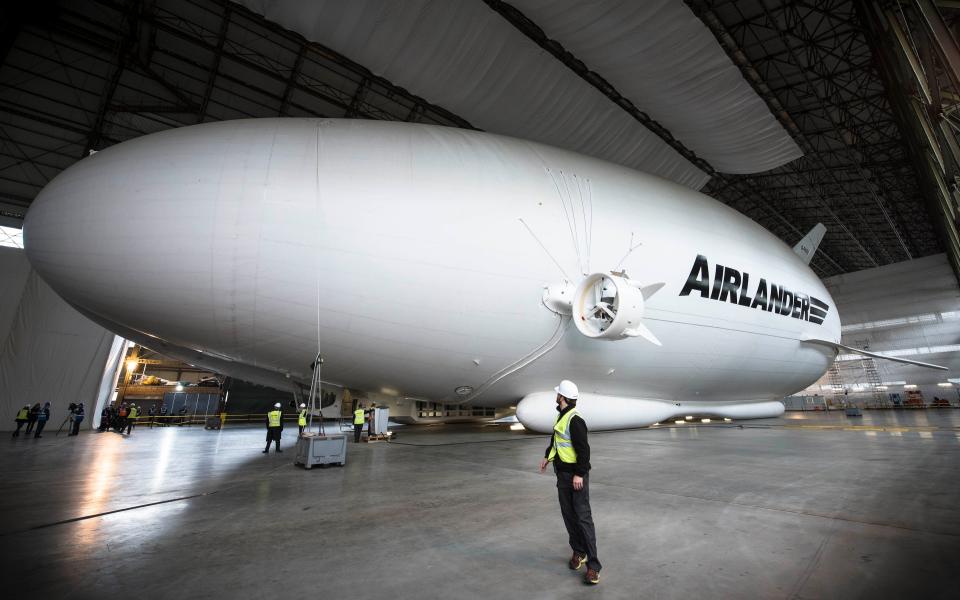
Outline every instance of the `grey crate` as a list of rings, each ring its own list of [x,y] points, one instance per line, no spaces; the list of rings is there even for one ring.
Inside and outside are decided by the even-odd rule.
[[[338,434],[333,434],[325,436],[302,436],[298,438],[296,446],[296,454],[295,463],[303,466],[308,469],[315,465],[331,464],[344,465],[346,457],[347,436]]]

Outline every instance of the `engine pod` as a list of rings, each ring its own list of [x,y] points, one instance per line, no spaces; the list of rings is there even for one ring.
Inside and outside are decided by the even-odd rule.
[[[574,293],[572,309],[573,320],[579,332],[588,337],[602,339],[619,339],[633,335],[635,330],[643,326],[641,322],[644,312],[644,300],[642,292],[623,277],[602,273],[596,273],[588,276],[578,285]]]

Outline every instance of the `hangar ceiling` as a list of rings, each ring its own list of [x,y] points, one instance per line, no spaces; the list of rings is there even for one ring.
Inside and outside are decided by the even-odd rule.
[[[0,221],[17,221],[46,182],[90,151],[158,130],[212,120],[283,115],[393,119],[481,129],[548,140],[560,122],[579,127],[560,144],[629,164],[646,156],[655,163],[638,165],[699,188],[708,177],[704,191],[747,215],[792,245],[818,221],[829,229],[812,267],[823,277],[947,251],[956,271],[960,258],[955,216],[958,155],[954,111],[960,97],[949,54],[955,2],[912,2],[724,0],[577,3],[566,0],[460,0],[435,4],[483,20],[485,36],[506,40],[489,52],[507,52],[507,64],[530,59],[548,92],[537,95],[520,65],[512,76],[532,90],[522,97],[512,92],[501,68],[472,83],[469,95],[429,87],[434,63],[382,58],[341,28],[326,34],[310,20],[321,3],[246,1],[245,6],[220,0],[63,0],[4,6],[0,50]],[[433,30],[418,28],[414,36],[462,37],[472,31],[455,20]],[[668,62],[679,79],[683,65],[697,62],[696,47],[711,70],[686,69],[684,82],[674,83],[654,66]],[[385,21],[377,0],[365,0],[359,13]],[[701,81],[721,72],[728,83],[716,94]],[[584,99],[566,106],[543,103],[551,95]],[[489,98],[512,102],[484,111],[471,107]],[[629,54],[645,37],[661,35],[639,55]],[[742,108],[741,115],[726,123],[725,103]],[[311,41],[271,20],[275,18],[321,40]],[[541,103],[534,115],[524,113],[536,96]],[[619,149],[595,141],[616,137]],[[422,10],[411,23],[431,23]],[[447,60],[446,70],[468,63]],[[653,13],[636,13],[640,3]],[[743,136],[744,128],[764,135]],[[398,48],[409,44],[394,36]]]

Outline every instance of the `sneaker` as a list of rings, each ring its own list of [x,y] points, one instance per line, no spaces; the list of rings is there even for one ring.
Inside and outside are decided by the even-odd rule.
[[[568,564],[569,568],[572,570],[577,570],[586,563],[587,559],[587,555],[581,555],[575,552],[574,552]]]
[[[592,569],[588,568],[584,576],[584,583],[587,584],[594,585],[598,584],[600,580],[599,576],[599,572]]]
[[[261,452],[264,453],[265,453],[265,454],[269,452],[268,450],[264,450],[264,451]]]

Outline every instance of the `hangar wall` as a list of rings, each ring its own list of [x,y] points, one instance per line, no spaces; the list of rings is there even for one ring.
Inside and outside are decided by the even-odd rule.
[[[952,389],[938,385],[960,376],[960,294],[948,258],[944,253],[828,278],[824,282],[836,302],[842,322],[842,344],[883,353],[890,352],[911,359],[950,367],[947,372],[880,360],[874,361],[882,383],[903,382],[918,386],[928,404],[934,396],[945,397],[958,404],[957,384]],[[842,355],[837,363],[843,384],[851,396],[873,395],[873,390],[861,389],[870,382],[860,360]],[[801,394],[827,396],[830,379],[828,374]],[[885,394],[905,392],[903,383],[886,386]]]
[[[104,379],[112,377],[112,373],[105,373],[108,356],[118,337],[79,314],[55,293],[31,268],[23,250],[0,247],[0,332],[0,430],[10,431],[15,428],[14,419],[19,408],[26,404],[51,402],[51,419],[47,427],[56,430],[69,413],[68,406],[71,402],[84,402],[87,414],[84,429],[94,423],[94,412]]]

